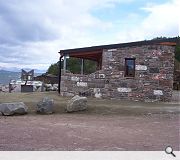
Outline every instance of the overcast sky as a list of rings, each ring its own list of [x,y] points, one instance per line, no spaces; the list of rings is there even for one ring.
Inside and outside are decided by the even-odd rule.
[[[149,39],[160,36],[174,37],[179,35],[179,23],[180,18],[178,13],[179,5],[179,0],[0,0],[0,68],[10,68],[14,67],[21,68],[29,68],[46,70],[50,64],[57,62],[59,57],[58,51],[61,49],[67,49],[72,48],[106,44],[119,43]]]

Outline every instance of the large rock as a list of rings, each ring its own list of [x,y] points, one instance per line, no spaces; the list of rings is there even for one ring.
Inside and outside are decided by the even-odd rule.
[[[5,93],[9,92],[9,85],[1,85],[0,88],[0,92],[7,92]]]
[[[40,113],[45,114],[49,114],[53,113],[54,100],[48,97],[45,97],[41,100],[43,101],[38,102],[37,107],[37,112]]]
[[[4,115],[9,115],[7,116],[17,114],[23,115],[21,114],[26,114],[28,110],[28,107],[22,102],[17,102],[13,103],[4,103],[0,104],[0,113],[2,113]]]
[[[70,100],[69,100],[65,109],[67,112],[72,112],[86,110],[87,108],[87,98],[85,97],[81,97],[77,95],[75,96]]]
[[[58,91],[58,84],[53,84],[53,91]]]

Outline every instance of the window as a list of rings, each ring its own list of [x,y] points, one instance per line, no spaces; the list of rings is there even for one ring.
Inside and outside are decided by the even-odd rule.
[[[125,77],[135,77],[135,58],[125,58]]]

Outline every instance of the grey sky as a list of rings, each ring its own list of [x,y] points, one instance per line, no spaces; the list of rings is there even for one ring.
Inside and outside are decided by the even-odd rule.
[[[58,61],[58,51],[61,49],[88,46],[133,41],[147,39],[159,36],[178,36],[179,34],[178,18],[174,18],[178,13],[177,9],[179,4],[178,0],[160,0],[158,4],[154,0],[150,3],[144,0],[139,0],[137,4],[134,0],[64,0],[0,0],[0,69],[6,69],[14,67],[21,68],[48,69],[47,68],[50,64]],[[122,17],[123,13],[127,16]],[[133,7],[128,7],[128,5]]]

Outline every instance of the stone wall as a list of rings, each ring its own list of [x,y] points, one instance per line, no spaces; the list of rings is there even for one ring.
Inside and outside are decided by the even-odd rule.
[[[62,75],[61,94],[67,96],[72,96],[76,94],[81,94],[98,97],[116,99],[126,99],[140,101],[169,101],[171,100],[173,84],[174,53],[174,47],[169,46],[157,45],[144,45],[146,46],[127,47],[115,49],[104,50],[102,56],[102,70],[101,70],[89,75],[78,75],[67,73],[69,74]],[[125,72],[124,66],[125,64],[125,58],[136,58],[135,61],[136,66],[135,69],[135,77],[128,78],[124,76]]]
[[[99,71],[98,71],[89,75],[83,75],[68,73],[62,75],[61,88],[61,95],[66,96],[71,96],[78,95],[89,96],[102,97],[101,89],[104,89],[105,87],[105,75],[104,73],[102,74],[103,71],[101,70]]]

